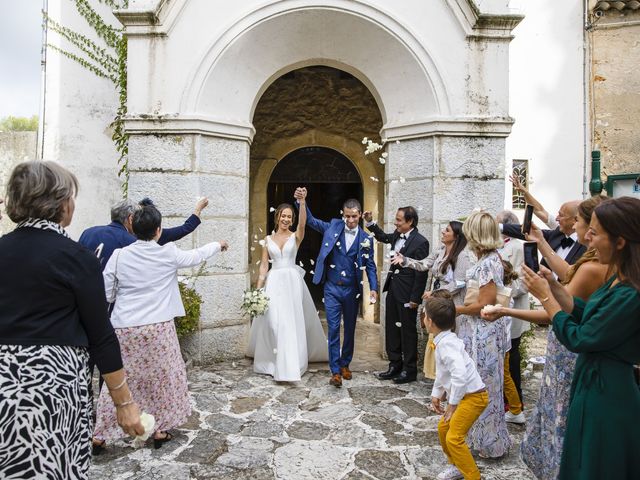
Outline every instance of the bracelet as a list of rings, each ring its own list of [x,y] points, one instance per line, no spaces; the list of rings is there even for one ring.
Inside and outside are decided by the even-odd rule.
[[[113,391],[118,390],[124,386],[126,384],[127,380],[126,376],[125,376],[121,383],[116,386],[112,388],[107,384],[108,391],[112,392]]]
[[[542,299],[539,300],[543,303],[546,302],[551,298],[548,296]]]
[[[119,408],[130,405],[135,403],[135,402],[131,396],[129,400],[119,404],[114,403],[115,408]]]

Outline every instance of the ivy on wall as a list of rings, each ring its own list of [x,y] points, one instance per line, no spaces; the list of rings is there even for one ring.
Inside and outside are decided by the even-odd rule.
[[[88,0],[69,0],[75,4],[76,9],[95,33],[100,43],[61,24],[43,12],[44,19],[49,30],[55,32],[76,48],[74,52],[49,43],[47,47],[76,62],[99,77],[110,80],[117,89],[119,96],[119,103],[114,120],[110,125],[113,130],[112,138],[119,156],[118,161],[119,169],[118,174],[122,181],[122,187],[123,197],[127,196],[129,178],[128,159],[128,136],[124,130],[124,117],[127,112],[127,41],[123,28],[117,28],[108,24],[103,18],[91,5]],[[128,0],[96,0],[112,9],[126,9],[128,5]]]

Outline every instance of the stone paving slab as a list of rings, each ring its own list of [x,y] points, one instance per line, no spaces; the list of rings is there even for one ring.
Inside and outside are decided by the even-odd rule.
[[[358,360],[353,362],[354,377],[339,390],[328,385],[329,373],[326,364],[312,364],[299,383],[274,382],[270,377],[253,373],[250,359],[190,369],[188,376],[193,412],[186,424],[173,431],[175,439],[155,451],[150,441],[144,448],[135,449],[125,440],[107,446],[106,452],[94,458],[90,479],[136,480],[153,479],[306,480],[434,479],[447,463],[438,442],[437,423],[440,418],[428,409],[432,383],[420,376],[419,381],[400,386],[378,380],[373,373],[387,368],[374,347],[356,344]],[[498,460],[476,459],[484,479],[534,479],[519,457],[519,445],[524,434],[525,426],[509,425],[513,446],[509,454]],[[534,372],[523,379],[525,405],[532,405],[537,397],[541,372]]]
[[[137,451],[124,440],[108,446],[105,453],[95,458],[90,475],[91,479],[131,480],[136,479],[362,479],[433,479],[445,465],[446,461],[438,443],[437,432],[438,417],[427,408],[431,383],[423,378],[414,383],[398,386],[378,380],[372,373],[354,372],[354,379],[339,389],[328,386],[329,370],[308,371],[300,382],[294,384],[276,383],[269,378],[253,373],[250,360],[223,363],[207,368],[194,368],[189,373],[193,413],[186,425],[174,431],[175,439],[155,451],[150,443]],[[517,454],[525,427],[509,425],[514,445],[509,455],[499,460],[476,459],[484,479],[534,479]],[[537,390],[538,379],[533,375],[526,385],[527,398]]]

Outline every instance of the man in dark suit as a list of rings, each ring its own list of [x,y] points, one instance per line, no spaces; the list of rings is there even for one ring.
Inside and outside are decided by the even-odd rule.
[[[123,248],[135,242],[137,238],[133,235],[131,223],[136,204],[128,199],[117,203],[111,208],[111,223],[107,225],[91,227],[83,231],[78,241],[81,245],[96,253],[103,270],[109,259],[115,249]],[[208,198],[201,198],[197,203],[193,214],[182,225],[171,228],[162,228],[161,238],[157,241],[160,245],[179,240],[194,231],[201,223],[200,216],[202,211],[208,204]]]
[[[559,226],[552,230],[541,230],[545,239],[549,245],[556,253],[561,258],[570,264],[574,264],[586,251],[586,247],[578,242],[574,227],[580,201],[575,201],[565,202],[561,207],[556,218]],[[501,224],[501,230],[503,234],[514,238],[525,239],[519,224]],[[550,268],[545,259],[540,263],[548,268]]]
[[[417,330],[416,321],[417,309],[425,288],[428,272],[418,272],[412,269],[399,266],[392,266],[385,283],[383,291],[387,292],[385,307],[386,309],[385,324],[386,350],[389,361],[388,371],[378,374],[379,378],[384,380],[393,379],[395,383],[400,384],[415,381],[417,376]],[[426,258],[429,253],[429,242],[417,231],[418,215],[414,207],[409,206],[398,209],[394,223],[396,230],[390,234],[385,233],[373,220],[371,212],[365,212],[363,216],[367,227],[374,235],[377,240],[391,245],[393,255],[397,252],[407,257],[420,260]]]

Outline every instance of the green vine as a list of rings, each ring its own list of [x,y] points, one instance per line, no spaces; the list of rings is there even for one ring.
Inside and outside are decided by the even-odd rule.
[[[196,332],[200,324],[200,319],[202,298],[197,292],[195,288],[195,282],[202,274],[206,266],[206,260],[200,266],[196,273],[187,277],[185,282],[179,281],[179,288],[183,305],[185,310],[185,317],[178,317],[174,320],[178,337],[181,337]],[[193,284],[189,285],[190,280],[193,280]]]
[[[48,43],[47,47],[76,62],[99,77],[109,79],[117,89],[119,97],[119,103],[114,120],[110,125],[113,130],[112,138],[119,156],[118,161],[119,168],[118,175],[122,180],[122,196],[127,197],[129,179],[128,156],[128,142],[129,138],[124,129],[124,118],[127,112],[127,39],[124,33],[124,29],[111,26],[97,13],[88,0],[69,0],[74,2],[77,11],[85,20],[105,46],[101,46],[95,41],[62,25],[43,12],[43,16],[49,30],[55,32],[80,51],[73,52]],[[128,0],[97,0],[112,9],[124,9],[128,7]]]

